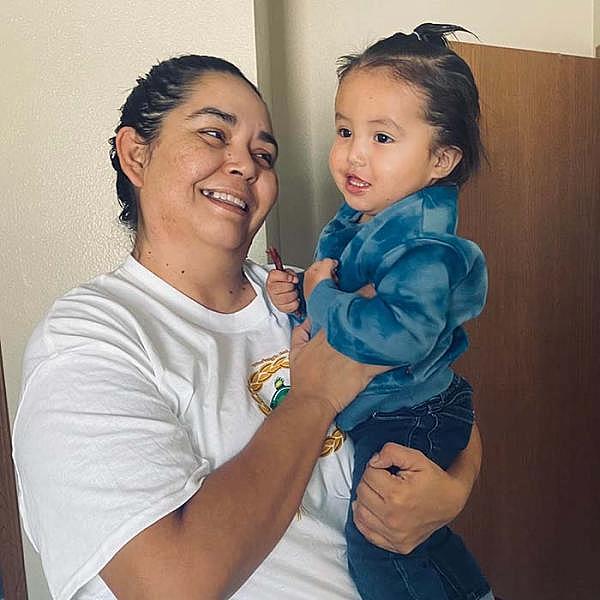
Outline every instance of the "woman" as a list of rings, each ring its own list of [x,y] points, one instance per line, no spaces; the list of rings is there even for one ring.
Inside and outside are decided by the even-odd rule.
[[[24,527],[41,556],[54,598],[236,598],[253,600],[358,597],[345,568],[343,526],[349,492],[351,448],[330,427],[335,416],[382,368],[359,365],[332,350],[320,334],[309,342],[306,328],[295,330],[289,355],[289,321],[268,302],[264,289],[267,272],[245,259],[252,240],[277,198],[277,179],[273,168],[278,151],[266,107],[255,87],[232,64],[212,57],[187,56],[161,62],[140,80],[126,101],[112,147],[123,220],[136,231],[133,253],[117,270],[78,288],[58,300],[33,334],[25,356],[23,395],[15,425],[14,446]],[[477,435],[447,474],[417,452],[387,445],[365,473],[354,512],[358,528],[377,545],[405,553],[462,509],[479,468],[480,448]],[[403,468],[403,477],[393,477],[385,468],[393,464]]]

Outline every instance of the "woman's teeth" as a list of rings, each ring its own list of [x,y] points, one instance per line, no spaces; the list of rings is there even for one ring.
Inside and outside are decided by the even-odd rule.
[[[211,198],[239,207],[246,212],[247,209],[247,204],[242,200],[230,194],[223,192],[208,190],[202,190],[202,194],[207,197]]]

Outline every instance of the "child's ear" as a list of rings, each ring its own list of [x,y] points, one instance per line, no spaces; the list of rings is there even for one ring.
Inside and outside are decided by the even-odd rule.
[[[121,167],[123,171],[133,185],[138,188],[143,187],[144,177],[144,171],[147,163],[148,151],[148,145],[138,134],[133,127],[126,126],[121,128],[116,135],[116,148]]]
[[[461,149],[455,146],[442,146],[434,151],[433,177],[438,180],[448,176],[461,161],[463,154]]]

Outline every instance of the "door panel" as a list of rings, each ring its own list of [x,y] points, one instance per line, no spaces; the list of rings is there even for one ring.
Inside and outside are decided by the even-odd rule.
[[[472,381],[476,391],[475,402],[484,443],[484,467],[471,499],[456,525],[478,557],[497,594],[508,600],[533,599],[555,600],[600,598],[600,579],[593,570],[600,564],[600,447],[596,441],[600,422],[599,395],[592,376],[600,373],[600,60],[457,43],[453,46],[472,65],[481,93],[484,136],[490,163],[461,193],[461,234],[478,242],[487,256],[490,276],[489,300],[483,315],[468,328],[472,346],[456,367]]]

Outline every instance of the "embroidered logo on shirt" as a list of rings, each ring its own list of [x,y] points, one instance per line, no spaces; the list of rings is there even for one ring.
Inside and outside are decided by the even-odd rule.
[[[289,375],[289,352],[286,350],[276,355],[259,361],[252,365],[255,369],[248,379],[248,389],[252,397],[263,414],[267,416],[278,406],[282,403],[290,389],[290,384],[285,380]],[[321,452],[320,457],[325,457],[339,450],[345,439],[345,433],[336,427],[325,439]]]

